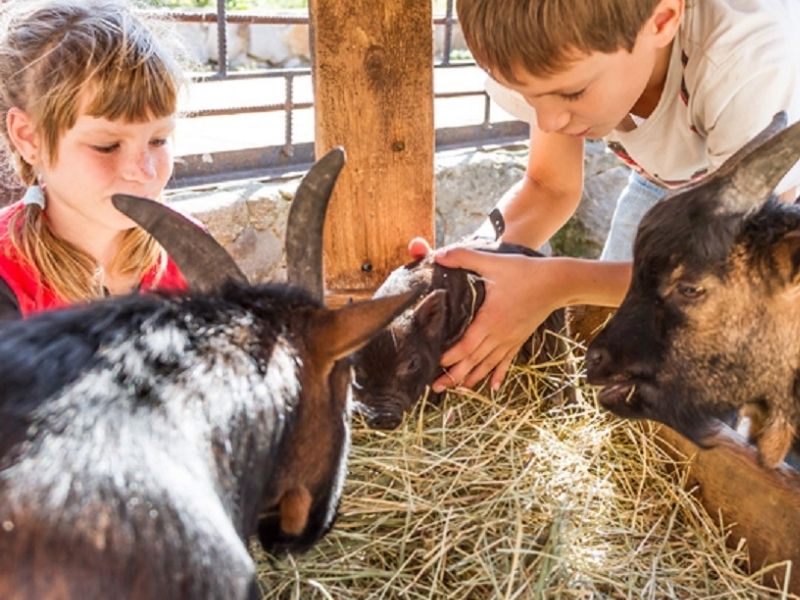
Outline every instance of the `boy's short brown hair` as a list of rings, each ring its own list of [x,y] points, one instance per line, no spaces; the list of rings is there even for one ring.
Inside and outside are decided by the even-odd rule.
[[[658,4],[659,0],[457,0],[457,13],[465,39],[477,63],[491,74],[498,74],[510,83],[519,83],[513,72],[514,68],[523,68],[535,76],[550,76],[565,68],[576,56],[593,52],[611,53],[623,48],[631,52],[639,32]]]

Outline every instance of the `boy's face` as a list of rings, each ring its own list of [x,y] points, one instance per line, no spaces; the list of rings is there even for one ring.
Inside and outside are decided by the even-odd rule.
[[[67,225],[74,234],[77,227],[84,227],[87,234],[96,228],[117,232],[133,227],[134,223],[111,205],[111,195],[122,193],[155,199],[159,197],[172,173],[173,165],[172,135],[175,125],[175,116],[170,116],[141,123],[131,123],[90,116],[81,112],[74,126],[62,135],[59,141],[56,160],[50,165],[46,160],[41,170],[48,196],[48,215],[58,225]]]
[[[536,77],[520,68],[514,71],[519,83],[510,83],[497,76],[500,83],[520,93],[536,112],[538,128],[544,132],[592,138],[600,138],[610,133],[634,109],[646,91],[659,93],[664,80],[654,77],[659,60],[668,59],[669,51],[659,51],[659,47],[640,36],[631,53],[624,49],[608,54],[596,52],[578,57],[562,72],[546,77]]]

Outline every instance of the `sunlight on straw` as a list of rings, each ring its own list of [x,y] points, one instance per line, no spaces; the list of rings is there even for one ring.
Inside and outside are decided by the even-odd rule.
[[[786,590],[774,591],[759,583],[761,576],[785,567],[788,585],[792,564],[769,565],[749,576],[746,545],[730,548],[725,544],[732,525],[706,513],[690,487],[686,462],[676,460],[656,438],[656,425],[619,420],[598,408],[594,391],[581,380],[582,363],[569,352],[545,364],[514,366],[498,393],[485,388],[448,393],[441,406],[430,406],[426,397],[396,432],[371,431],[356,422],[348,476],[339,518],[332,532],[304,556],[275,560],[260,556],[260,579],[266,598],[338,599],[379,598],[554,598],[625,597],[738,598],[791,597]]]

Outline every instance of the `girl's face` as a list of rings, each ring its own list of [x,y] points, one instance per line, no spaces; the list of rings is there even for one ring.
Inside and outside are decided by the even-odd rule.
[[[56,160],[51,164],[43,164],[40,171],[46,190],[48,216],[56,230],[71,238],[82,229],[88,235],[99,229],[114,233],[134,227],[134,223],[114,208],[111,202],[112,194],[122,193],[155,199],[159,197],[172,173],[173,162],[172,134],[175,127],[175,116],[170,116],[141,123],[114,121],[81,113],[76,122],[59,140]]]

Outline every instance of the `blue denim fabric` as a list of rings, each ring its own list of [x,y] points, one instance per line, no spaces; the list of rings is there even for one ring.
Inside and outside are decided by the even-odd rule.
[[[631,172],[628,183],[619,196],[606,240],[600,259],[606,261],[628,261],[632,260],[634,240],[639,223],[646,212],[669,192],[635,172]]]

